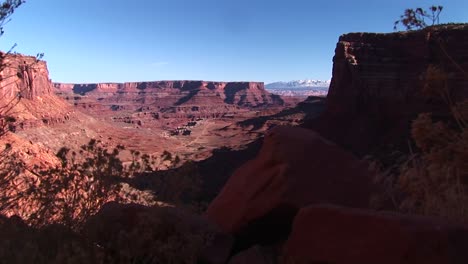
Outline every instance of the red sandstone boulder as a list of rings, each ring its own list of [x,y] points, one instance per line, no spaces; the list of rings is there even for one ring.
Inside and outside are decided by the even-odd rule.
[[[220,193],[210,205],[207,211],[208,218],[219,225],[225,232],[234,234],[249,245],[256,243],[275,242],[287,237],[291,222],[295,214],[300,208],[309,204],[328,202],[353,207],[368,207],[369,197],[371,190],[370,174],[367,170],[367,166],[359,161],[351,154],[343,150],[334,144],[325,140],[313,131],[296,127],[276,127],[265,137],[263,146],[256,158],[248,162],[238,169],[230,178]]]
[[[173,207],[148,207],[136,204],[120,204],[113,202],[104,205],[100,212],[91,218],[86,224],[83,232],[86,237],[101,246],[110,253],[109,257],[111,262],[116,263],[195,263],[199,260],[207,264],[221,264],[227,261],[234,241],[231,236],[224,234],[204,217],[193,215]]]
[[[287,263],[322,263],[345,264],[417,264],[468,263],[468,229],[449,224],[439,219],[426,217],[402,215],[394,213],[386,213],[360,209],[354,209],[323,205],[306,207],[300,210],[294,221],[292,232],[284,247],[283,257]]]

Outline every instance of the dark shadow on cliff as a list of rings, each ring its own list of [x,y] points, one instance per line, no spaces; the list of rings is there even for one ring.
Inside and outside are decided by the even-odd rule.
[[[96,89],[97,89],[97,84],[75,84],[73,87],[73,93],[78,94],[84,95],[85,94]]]
[[[224,90],[226,97],[224,101],[228,104],[234,104],[235,96],[239,91],[246,89],[246,85],[243,84],[245,83],[228,83],[225,88]]]
[[[191,99],[196,95],[197,95],[200,90],[201,89],[196,89],[194,90],[190,90],[188,94],[178,100],[175,104],[177,106],[181,105],[187,102]]]
[[[182,84],[178,83],[174,84],[174,88],[178,88],[182,91],[188,91],[188,94],[178,100],[175,104],[177,106],[181,105],[187,102],[200,92],[200,87],[204,86],[202,81],[187,81]]]
[[[284,105],[285,103],[283,99],[282,99],[280,95],[275,94],[271,94],[270,97],[273,102],[273,104]]]

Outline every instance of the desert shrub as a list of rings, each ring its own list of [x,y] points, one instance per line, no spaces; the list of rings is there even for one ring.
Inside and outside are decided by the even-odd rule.
[[[13,152],[11,144],[7,143],[0,154],[0,213],[4,213],[17,206],[17,203],[25,196],[27,191],[34,181],[32,178],[21,176],[24,174],[26,165],[16,152]]]
[[[7,0],[0,3],[0,36],[3,35],[4,31],[3,30],[3,26],[7,23],[10,16],[14,13],[15,9],[25,2],[24,0]]]
[[[450,79],[457,75],[468,80],[468,74],[464,70],[448,52],[444,45],[444,40],[436,35],[435,40],[429,43],[431,47],[440,57],[436,57],[434,64],[429,65],[423,75],[424,86],[422,92],[425,96],[435,102],[441,102],[446,105],[449,116],[434,115],[433,113],[422,113],[412,122],[411,131],[411,137],[412,141],[409,145],[409,154],[400,155],[401,160],[390,166],[382,166],[382,163],[374,162],[374,169],[378,172],[375,180],[383,186],[384,191],[376,196],[379,201],[391,201],[397,209],[403,212],[444,217],[456,221],[468,223],[468,99],[457,102],[454,97],[453,90],[458,89],[466,89],[466,87],[449,87]],[[432,23],[437,18],[442,8],[432,6]],[[407,27],[415,25],[407,21],[402,21]],[[419,25],[426,26],[425,21],[419,21]],[[428,32],[430,37],[431,29]],[[441,60],[437,64],[437,59]]]
[[[426,27],[435,25],[439,23],[439,18],[441,11],[442,13],[443,8],[441,5],[437,6],[433,5],[428,8],[428,10],[424,10],[423,8],[414,8],[406,9],[403,15],[400,16],[399,20],[394,22],[394,29],[396,30],[399,24],[401,24],[408,30],[418,29],[422,29]]]
[[[398,161],[390,166],[385,166],[375,160],[371,163],[373,171],[377,171],[375,181],[381,185],[383,191],[375,195],[372,202],[375,208],[391,205],[401,212],[443,217],[451,220],[468,223],[468,130],[466,125],[468,120],[468,100],[464,100],[452,107],[453,113],[457,113],[453,121],[435,121],[430,113],[422,113],[412,122],[411,135],[416,149],[411,148],[409,154],[401,154]]]
[[[377,172],[375,180],[381,185],[383,192],[376,194],[372,202],[375,208],[388,206],[389,201],[398,210],[403,212],[444,217],[456,221],[468,223],[468,99],[457,103],[453,92],[457,89],[466,89],[466,87],[449,87],[450,79],[457,75],[468,80],[468,75],[465,71],[448,52],[444,45],[444,39],[436,34],[432,34],[433,28],[428,28],[427,34],[434,56],[433,61],[422,75],[424,84],[421,93],[433,102],[445,104],[448,116],[435,115],[431,113],[421,113],[411,124],[411,136],[412,142],[409,143],[409,154],[400,154],[397,161],[390,165],[374,160],[371,164],[372,169]],[[395,26],[400,23],[406,26],[408,30],[424,28],[429,25],[423,20],[428,17],[434,25],[438,20],[442,7],[431,6],[430,14],[419,8],[415,10],[407,9],[401,19],[395,22]]]
[[[201,254],[202,249],[211,243],[213,232],[201,225],[189,215],[175,208],[167,207],[154,207],[150,208],[137,205],[118,205],[114,203],[105,206],[101,212],[89,220],[82,232],[85,236],[105,250],[106,254],[106,261],[110,263],[170,263],[174,264],[197,263],[197,259]]]
[[[36,168],[31,171],[37,176],[38,180],[31,192],[32,199],[39,201],[37,210],[30,216],[30,220],[37,225],[43,225],[52,222],[62,223],[67,226],[74,227],[81,225],[88,217],[96,212],[106,202],[110,200],[115,200],[119,198],[118,194],[121,186],[117,181],[119,177],[124,177],[125,172],[122,162],[118,157],[119,151],[123,149],[123,146],[118,146],[110,151],[99,141],[92,139],[87,145],[83,145],[78,153],[64,147],[59,150],[57,154],[61,164],[52,169],[40,169]]]
[[[468,130],[466,125],[455,128],[441,121],[434,122],[428,112],[420,115],[412,124],[412,136],[420,152],[411,156],[407,163],[402,166],[400,175],[398,179],[398,187],[406,194],[400,206],[400,210],[415,213],[440,216],[468,223]],[[463,115],[456,118],[459,124],[465,124],[468,120],[468,99],[454,106]]]
[[[5,96],[9,93],[0,93],[0,137],[4,136],[13,126],[16,120],[12,111],[22,98],[21,94],[24,90],[20,90],[16,96],[11,97]],[[43,53],[37,54],[35,62],[21,65],[16,67],[23,67],[23,69],[18,68],[16,69],[18,74],[10,74],[4,73],[4,69],[13,68],[16,66],[13,66],[6,62],[6,58],[12,54],[16,44],[6,52],[0,52],[0,90],[9,85],[13,85],[13,79],[18,77],[24,69],[33,67],[43,57]],[[0,2],[0,36],[2,36],[4,32],[3,27],[9,21],[11,16],[19,6],[26,2],[23,0],[8,0]]]
[[[431,113],[422,113],[412,123],[411,134],[418,151],[412,152],[407,162],[402,165],[400,175],[397,182],[399,188],[405,195],[400,205],[401,210],[408,212],[440,216],[468,223],[468,99],[456,103],[449,87],[449,77],[445,70],[439,65],[429,65],[425,75],[424,93],[429,96],[440,98],[446,104],[451,115],[449,119],[443,120],[435,120]],[[463,76],[468,79],[468,74],[445,52],[445,56],[449,58],[456,70]],[[447,51],[439,40],[438,45],[442,51]]]
[[[0,158],[0,212],[9,215],[19,215],[29,223],[35,226],[42,226],[52,223],[60,223],[72,228],[77,229],[92,215],[96,213],[104,203],[111,201],[118,201],[124,203],[136,203],[149,206],[158,205],[163,205],[168,203],[186,207],[200,213],[206,205],[198,202],[201,190],[201,181],[195,163],[188,162],[179,167],[164,171],[159,171],[154,166],[155,162],[153,158],[146,154],[142,154],[137,151],[131,151],[132,159],[128,164],[124,164],[119,158],[120,152],[125,148],[119,145],[112,149],[100,141],[93,139],[88,144],[81,146],[80,151],[76,152],[64,147],[57,152],[57,165],[47,168],[29,165],[24,162],[22,157],[9,146],[4,149]],[[143,177],[145,184],[133,184]],[[167,160],[174,164],[174,160]]]

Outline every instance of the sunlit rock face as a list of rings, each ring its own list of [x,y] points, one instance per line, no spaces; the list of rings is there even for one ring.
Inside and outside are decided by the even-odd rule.
[[[273,108],[281,109],[286,104],[280,96],[272,94],[265,90],[263,82],[220,82],[198,81],[155,81],[153,82],[103,83],[91,84],[71,84],[55,83],[54,87],[57,94],[85,112],[99,118],[106,116],[116,122],[129,122],[133,124],[143,124],[147,127],[152,127],[162,120],[170,120],[169,123],[182,121],[177,126],[194,118],[211,119],[248,115],[254,110],[263,110]]]
[[[160,106],[198,104],[211,104],[215,105],[221,103],[243,107],[256,107],[268,105],[282,105],[283,103],[279,97],[271,94],[265,90],[263,82],[218,82],[196,81],[156,81],[154,82],[103,83],[91,84],[71,84],[55,83],[54,86],[57,92],[61,94],[72,95],[84,95],[101,98],[100,101],[116,103],[126,101],[141,105],[152,103],[156,103]]]
[[[377,146],[393,143],[407,146],[406,142],[398,142],[398,138],[403,138],[408,135],[410,121],[422,112],[432,112],[438,119],[449,116],[449,108],[441,95],[441,91],[435,91],[428,88],[425,76],[431,64],[441,68],[448,79],[445,94],[449,95],[455,102],[468,97],[468,80],[462,71],[468,72],[468,52],[466,48],[468,44],[468,25],[441,26],[425,30],[384,34],[364,33],[351,33],[340,36],[333,60],[333,76],[327,98],[326,110],[319,121],[311,125],[324,136],[345,147],[359,153],[365,153]]]
[[[55,95],[52,83],[49,78],[49,74],[46,62],[38,59],[36,57],[17,54],[0,53],[0,58],[2,66],[0,70],[0,117],[8,116],[13,118],[17,121],[10,124],[10,130],[17,131],[47,125],[52,125],[66,122],[70,117],[73,111],[69,105],[63,100]]]
[[[31,100],[37,97],[51,95],[53,94],[52,84],[49,79],[48,71],[46,62],[38,60],[34,57],[15,54],[0,53],[0,57],[3,67],[0,76],[1,76],[0,83],[0,98],[8,100],[20,96],[26,99],[30,99]]]

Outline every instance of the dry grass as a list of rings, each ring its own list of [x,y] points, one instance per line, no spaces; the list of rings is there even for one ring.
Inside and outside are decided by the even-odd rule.
[[[468,223],[468,130],[466,126],[449,127],[449,124],[441,122],[433,122],[430,114],[421,114],[412,124],[412,136],[417,146],[420,150],[420,154],[412,154],[410,159],[402,166],[400,176],[397,182],[398,186],[406,195],[400,205],[400,209],[406,212],[440,216],[454,220]],[[468,100],[456,106],[457,113],[462,113],[468,104]],[[458,124],[462,124],[468,120],[468,115],[457,116]]]
[[[384,186],[385,192],[376,196],[378,202],[391,200],[397,209],[403,212],[443,217],[458,222],[468,223],[468,99],[455,104],[448,86],[448,75],[439,67],[435,65],[430,65],[426,72],[424,91],[426,95],[442,99],[448,107],[451,117],[446,120],[434,120],[431,113],[422,113],[412,122],[411,136],[417,148],[413,150],[410,143],[410,154],[404,157],[405,161],[401,163],[397,163],[390,167],[383,168],[376,162],[372,163],[374,170],[378,171],[376,181]]]

